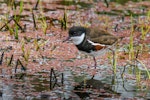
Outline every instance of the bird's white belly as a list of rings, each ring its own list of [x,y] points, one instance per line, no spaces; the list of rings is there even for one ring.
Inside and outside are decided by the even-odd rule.
[[[84,51],[79,51],[82,53],[86,55],[87,55],[87,54],[91,56],[96,56],[94,57],[99,56],[104,54],[109,50],[107,49],[102,49],[98,51],[92,51],[89,53],[88,53]]]
[[[103,50],[95,51],[91,51],[89,54],[96,57],[97,56],[105,54],[108,50],[109,49],[101,49]]]

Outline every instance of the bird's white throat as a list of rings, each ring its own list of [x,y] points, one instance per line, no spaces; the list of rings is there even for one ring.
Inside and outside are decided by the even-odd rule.
[[[78,45],[83,42],[85,35],[85,34],[84,32],[81,36],[77,36],[71,37],[71,39],[75,45]]]

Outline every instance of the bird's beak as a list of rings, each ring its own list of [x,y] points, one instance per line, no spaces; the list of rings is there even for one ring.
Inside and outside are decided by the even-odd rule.
[[[72,38],[68,37],[64,40],[63,41],[63,42],[70,41],[72,40],[70,39]]]

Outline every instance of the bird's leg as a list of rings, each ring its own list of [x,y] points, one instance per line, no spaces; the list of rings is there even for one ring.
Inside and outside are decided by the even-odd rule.
[[[93,55],[94,65],[96,70],[97,64],[96,59]]]

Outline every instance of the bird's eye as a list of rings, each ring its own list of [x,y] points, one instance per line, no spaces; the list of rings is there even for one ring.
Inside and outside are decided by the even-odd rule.
[[[74,32],[71,32],[70,35],[73,36],[74,34]]]
[[[80,36],[82,33],[82,31],[80,31],[75,34],[78,36]]]
[[[71,35],[74,35],[75,33],[76,32],[72,32]]]
[[[71,35],[73,36],[77,34],[76,32],[72,32]]]
[[[80,36],[81,34],[80,30],[79,32],[73,31],[75,32],[71,32],[70,35],[73,36]]]

